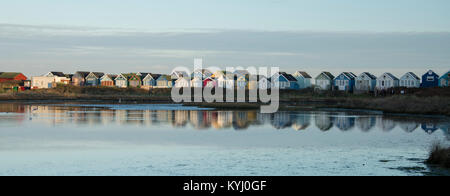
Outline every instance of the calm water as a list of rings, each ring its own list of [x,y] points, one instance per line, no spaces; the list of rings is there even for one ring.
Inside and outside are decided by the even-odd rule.
[[[314,111],[280,112],[273,114],[261,114],[256,111],[215,111],[177,105],[125,104],[121,105],[94,104],[0,104],[0,175],[446,175],[450,172],[426,166],[423,162],[432,143],[438,141],[444,144],[450,144],[450,120],[444,117],[386,116],[375,113],[351,111]]]

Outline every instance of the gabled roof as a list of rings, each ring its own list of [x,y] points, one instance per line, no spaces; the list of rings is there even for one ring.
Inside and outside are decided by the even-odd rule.
[[[317,78],[321,75],[325,75],[327,77],[331,80],[333,80],[335,78],[334,75],[333,75],[329,72],[323,72],[316,77]]]
[[[64,73],[62,72],[57,72],[51,71],[53,72],[50,72],[46,75],[50,75],[50,74],[54,76],[62,77],[66,77]]]
[[[235,69],[234,74],[241,75],[246,75],[250,73],[246,70],[236,70]]]
[[[438,75],[432,70],[428,70],[430,71],[428,71],[423,75]]]
[[[440,79],[441,79],[445,78],[450,77],[450,71],[447,72],[440,77]]]
[[[312,78],[309,74],[303,71],[297,71],[302,77],[307,78]]]
[[[147,77],[151,77],[152,79],[157,80],[161,75],[162,74],[157,74],[149,73],[144,76],[140,76],[142,77],[142,80],[147,80]]]
[[[172,74],[174,74],[178,77],[189,77],[189,74],[185,71],[173,71]]]
[[[165,79],[169,81],[173,80],[172,79],[170,75],[160,75],[157,79],[157,80],[161,79]]]
[[[404,75],[409,75],[415,79],[417,80],[421,80],[420,79],[417,75],[412,72],[408,72]]]
[[[378,78],[372,74],[368,72],[364,72],[359,76],[363,75],[367,75],[366,76],[373,80],[376,80]]]
[[[377,79],[379,79],[383,77],[385,75],[389,77],[394,80],[400,80],[392,74],[387,72],[385,73],[380,77]]]
[[[84,78],[92,72],[82,71],[78,71],[74,74],[77,75],[78,75]]]
[[[98,78],[100,78],[105,74],[102,72],[92,72],[90,73],[88,74],[91,74],[92,73],[94,76]]]
[[[353,80],[356,78],[356,75],[351,72],[344,72],[339,75],[343,75],[347,77],[348,79]]]
[[[102,76],[102,78],[107,77],[108,77],[112,80],[116,80],[114,79],[118,77],[118,75],[112,74],[104,74],[106,75]]]
[[[211,73],[212,75],[212,72],[207,69],[198,69],[193,72],[200,72],[204,74],[205,73]]]
[[[298,80],[290,74],[289,74],[285,72],[281,72],[281,76],[282,74],[288,81],[297,82]]]
[[[22,73],[14,72],[3,72],[0,74],[0,78],[5,79],[13,79]]]

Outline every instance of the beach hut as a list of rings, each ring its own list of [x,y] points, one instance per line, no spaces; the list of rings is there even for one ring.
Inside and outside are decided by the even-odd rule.
[[[157,85],[153,88],[172,88],[173,84],[174,81],[172,79],[170,75],[161,75],[156,81]]]
[[[115,85],[114,81],[117,76],[117,75],[110,74],[106,74],[104,75],[100,78],[100,82],[101,86],[112,87],[116,86]]]
[[[217,82],[217,86],[220,88],[233,89],[235,84],[234,76],[235,75],[230,73],[216,74],[215,72],[214,77],[216,78]]]
[[[157,74],[147,73],[147,74],[140,77],[144,78],[142,80],[142,86],[143,88],[147,88],[148,89],[153,87],[157,85],[156,82],[156,81],[161,75],[162,74]]]
[[[297,80],[297,82],[299,89],[303,89],[311,87],[311,81],[312,77],[306,72],[302,71],[298,71],[291,75]]]
[[[271,85],[272,88],[287,89],[299,89],[298,82],[297,84],[297,79],[293,76],[292,75],[285,72],[279,72],[275,74],[274,74],[271,79],[272,84]]]
[[[203,80],[203,87],[213,88],[216,87],[217,83],[216,84],[216,80],[211,77],[209,77]]]
[[[385,90],[391,88],[398,87],[399,85],[399,79],[390,73],[384,73],[384,74],[377,78],[377,83],[376,88],[379,90]]]
[[[141,87],[142,81],[141,76],[137,74],[131,73],[127,74],[124,74],[124,76],[126,76],[128,80],[128,87],[139,88]],[[148,73],[143,73],[146,74]]]
[[[331,89],[333,85],[333,81],[335,77],[329,72],[323,72],[319,74],[315,79],[316,88],[317,88],[321,90],[331,90]]]
[[[450,75],[450,71],[446,73],[439,78],[439,86],[442,87],[448,87],[450,85],[449,81]]]
[[[212,72],[207,69],[198,69],[194,71],[191,75],[192,78],[198,78],[202,80],[212,76],[213,75]]]
[[[354,90],[357,91],[362,91],[369,92],[374,91],[377,81],[376,82],[377,77],[368,72],[364,72],[359,75],[359,76],[355,78],[355,85]]]
[[[66,77],[66,76],[64,73],[60,72],[50,72],[42,76],[35,76],[31,78],[31,87],[32,89],[36,89],[55,88],[58,83],[63,84],[70,84],[70,78]]]
[[[123,74],[121,74],[117,76],[114,80],[115,82],[115,86],[121,88],[127,88],[128,86],[128,78]]]
[[[175,87],[178,88],[187,88],[191,87],[191,80],[189,78],[185,77],[182,77],[178,78],[175,82]]]
[[[234,77],[236,78],[236,88],[239,89],[244,89],[248,88],[249,75],[242,75]]]
[[[335,89],[342,91],[352,92],[355,84],[355,79],[357,76],[351,72],[344,72],[335,78],[333,84],[334,82]]]
[[[263,90],[270,89],[271,87],[271,79],[264,76],[263,76],[259,78],[258,83],[258,88]]]
[[[11,81],[22,82],[28,79],[27,78],[27,77],[21,73],[15,72],[2,72],[0,75],[0,82],[6,82]]]
[[[419,88],[420,86],[420,78],[412,72],[407,72],[407,73],[403,75],[400,79],[400,83],[399,85],[400,87],[413,88]]]
[[[422,82],[421,87],[427,88],[430,87],[435,87],[439,86],[439,77],[434,71],[430,70],[423,75],[422,76]]]
[[[191,87],[196,88],[202,88],[203,86],[203,81],[202,79],[198,77],[194,77],[191,81]]]
[[[85,81],[85,85],[88,86],[96,86],[100,85],[100,78],[104,76],[104,73],[100,72],[91,72],[86,76]]]
[[[185,71],[173,71],[171,74],[171,78],[174,79],[176,79],[188,77],[191,76]]]
[[[82,71],[77,71],[72,77],[72,84],[76,86],[85,86],[85,81],[86,77],[90,74],[90,72]]]

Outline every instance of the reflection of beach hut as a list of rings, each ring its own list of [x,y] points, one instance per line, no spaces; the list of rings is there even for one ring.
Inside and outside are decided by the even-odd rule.
[[[355,126],[355,118],[353,117],[346,116],[343,114],[341,114],[334,118],[334,125],[339,129],[343,131],[347,131],[351,129]]]
[[[360,130],[365,132],[369,131],[375,126],[376,122],[376,118],[374,117],[358,117],[356,120],[355,124]]]
[[[426,133],[431,134],[435,132],[438,128],[436,125],[437,124],[431,123],[422,123],[421,127]]]
[[[183,110],[177,110],[179,111],[175,111],[174,120],[173,119],[174,124],[172,124],[176,127],[185,127],[188,121],[189,115],[189,111]]]
[[[320,112],[322,113],[317,113],[315,116],[315,121],[316,127],[323,131],[327,131],[331,129],[333,126],[333,120],[332,116],[324,112]]]
[[[393,120],[382,117],[378,117],[377,120],[377,127],[378,127],[384,131],[386,131],[386,132],[390,131],[396,127],[394,126],[396,126],[394,121]]]
[[[233,112],[229,111],[218,111],[217,116],[217,124],[218,128],[223,128],[230,127],[232,125],[233,119]]]
[[[277,129],[283,129],[292,126],[292,117],[290,113],[288,112],[279,112],[275,113],[271,122],[272,126]]]
[[[397,123],[401,129],[402,129],[406,132],[412,132],[418,128],[419,127],[419,123],[412,121],[402,121]]]
[[[233,118],[233,128],[236,130],[244,130],[248,128],[250,124],[248,120],[248,113],[245,111],[238,111],[234,113]]]
[[[295,120],[294,118],[292,126],[293,129],[298,131],[299,130],[304,130],[308,128],[310,126],[311,116],[310,114],[299,114],[294,116]]]

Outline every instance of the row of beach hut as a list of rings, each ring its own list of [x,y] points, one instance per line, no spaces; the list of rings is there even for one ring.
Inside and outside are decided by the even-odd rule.
[[[125,88],[131,87],[148,89],[153,88],[191,87],[198,88],[213,87],[224,88],[267,89],[276,87],[280,89],[303,89],[313,87],[312,82],[313,78],[306,72],[302,71],[298,71],[292,74],[284,72],[279,72],[270,77],[259,75],[253,75],[245,70],[238,70],[231,73],[224,71],[220,71],[212,72],[206,69],[197,70],[190,74],[184,71],[174,71],[169,75],[139,72],[137,73],[107,74],[100,72],[95,72],[79,71],[74,74],[65,74],[61,72],[50,72],[42,76],[31,77],[31,88],[35,89],[42,88],[50,88],[55,87],[57,83],[70,84],[77,86],[101,86]],[[364,72],[359,75],[349,72],[343,72],[336,77],[329,72],[321,72],[315,79],[315,83],[314,88],[321,90],[333,90],[353,92],[354,91],[366,91],[385,90],[390,88],[399,87],[415,88],[426,87],[449,86],[450,71],[440,76],[430,69],[420,77],[412,72],[408,72],[399,78],[390,73],[385,73],[377,77],[370,73]],[[2,80],[0,72],[0,83]]]

